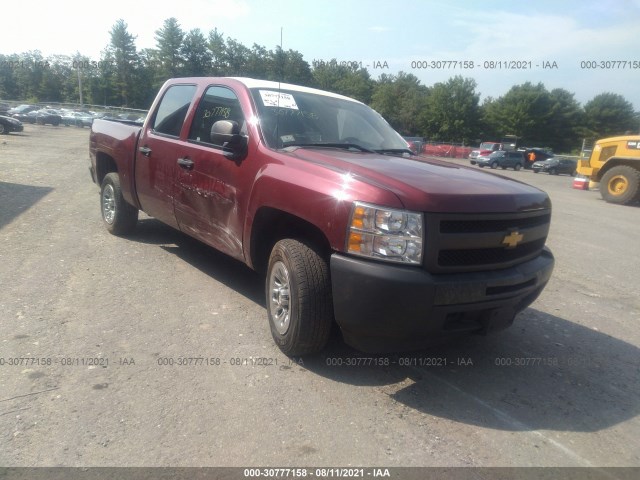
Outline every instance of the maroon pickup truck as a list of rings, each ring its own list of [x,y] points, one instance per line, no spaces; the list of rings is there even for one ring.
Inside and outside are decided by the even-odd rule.
[[[354,99],[310,88],[244,78],[182,78],[167,81],[161,89],[142,127],[115,121],[94,120],[90,137],[91,177],[101,189],[101,213],[108,231],[124,236],[135,227],[139,210],[265,273],[265,295],[271,333],[277,345],[288,355],[307,355],[324,349],[334,320],[340,328],[347,343],[363,351],[378,352],[417,348],[432,338],[471,332],[486,333],[509,327],[516,314],[534,301],[550,278],[555,259],[545,246],[552,210],[548,196],[536,188],[491,174],[412,154],[403,138],[376,112]]]

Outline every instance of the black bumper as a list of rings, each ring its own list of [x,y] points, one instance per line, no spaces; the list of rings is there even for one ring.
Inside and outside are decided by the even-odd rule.
[[[484,272],[438,275],[431,274],[418,267],[409,267],[359,259],[339,254],[331,255],[332,287],[335,317],[347,343],[360,350],[370,352],[381,352],[419,348],[434,339],[473,332],[486,333],[503,329],[511,325],[516,314],[532,303],[544,288],[552,273],[554,262],[553,254],[546,247],[541,255],[530,261],[508,269]]]

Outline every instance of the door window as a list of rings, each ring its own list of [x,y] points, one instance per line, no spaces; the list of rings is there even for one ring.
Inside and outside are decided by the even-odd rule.
[[[212,86],[207,89],[196,110],[189,135],[189,140],[210,145],[219,148],[223,148],[223,145],[216,145],[211,138],[211,127],[217,121],[224,120],[237,122],[239,129],[239,133],[246,135],[246,127],[243,113],[238,99],[235,93],[228,88],[219,86]]]
[[[161,101],[156,113],[152,128],[155,133],[178,137],[180,133],[182,126],[196,89],[196,85],[174,85],[166,91]]]

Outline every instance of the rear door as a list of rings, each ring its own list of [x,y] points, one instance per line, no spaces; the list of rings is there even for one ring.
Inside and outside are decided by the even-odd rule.
[[[165,223],[177,228],[177,224],[174,211],[175,181],[177,168],[177,162],[182,153],[182,143],[180,138],[185,118],[189,109],[196,91],[196,86],[192,84],[176,84],[169,87],[165,92],[150,121],[141,135],[136,154],[135,172],[137,195],[143,210],[150,215]]]

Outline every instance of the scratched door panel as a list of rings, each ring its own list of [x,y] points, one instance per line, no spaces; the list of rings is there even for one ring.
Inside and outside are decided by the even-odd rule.
[[[175,212],[181,230],[228,254],[237,258],[242,258],[242,227],[238,204],[238,187],[241,177],[240,171],[243,162],[234,161],[227,156],[221,145],[215,145],[210,138],[211,127],[216,121],[224,120],[237,122],[240,129],[245,129],[244,115],[234,92],[227,88],[218,86],[208,88],[198,105],[190,130],[188,140],[179,157],[188,161],[177,169],[176,180]]]

